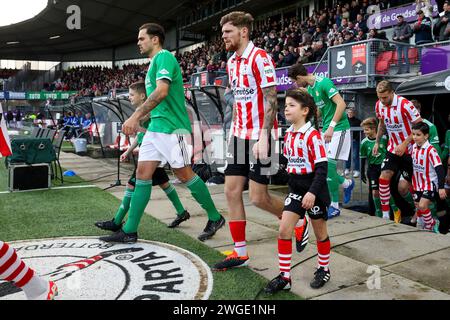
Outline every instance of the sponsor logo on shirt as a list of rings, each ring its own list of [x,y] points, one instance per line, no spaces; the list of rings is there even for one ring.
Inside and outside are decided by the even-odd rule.
[[[426,171],[425,170],[425,167],[424,166],[417,163],[414,163],[413,166],[415,171],[422,172]]]
[[[251,88],[234,88],[233,90],[232,88],[233,94],[234,96],[237,101],[250,101],[255,93],[255,89]]]
[[[302,164],[306,162],[307,161],[303,158],[297,157],[290,157],[289,159],[289,163],[292,164]]]
[[[168,75],[169,73],[170,72],[165,69],[162,69],[159,73],[163,75]]]
[[[274,72],[273,68],[269,66],[265,66],[264,69],[264,74],[268,77],[272,77],[274,76]]]

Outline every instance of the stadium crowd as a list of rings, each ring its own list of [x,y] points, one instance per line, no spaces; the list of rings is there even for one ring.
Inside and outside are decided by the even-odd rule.
[[[111,90],[116,89],[126,88],[133,83],[137,81],[143,81],[145,78],[145,73],[148,65],[145,64],[141,65],[125,65],[122,69],[91,66],[87,67],[77,67],[64,71],[61,78],[50,84],[44,84],[44,90],[51,91],[78,91],[80,96],[98,96],[107,95]]]
[[[290,66],[297,62],[308,63],[320,61],[328,47],[342,44],[351,43],[373,38],[388,40],[385,32],[369,27],[367,23],[369,16],[376,12],[407,3],[412,1],[394,0],[345,0],[337,2],[335,6],[314,11],[310,17],[302,21],[295,17],[286,16],[282,19],[274,17],[256,21],[251,37],[256,46],[263,48],[271,55],[277,68]],[[73,68],[64,72],[63,76],[52,84],[47,84],[44,89],[50,91],[64,91],[77,90],[81,96],[98,96],[108,94],[110,90],[127,88],[133,82],[144,79],[148,64],[140,65],[127,65],[122,68],[82,67]],[[191,75],[198,72],[207,71],[215,71],[226,72],[226,63],[228,56],[219,34],[217,37],[205,45],[200,46],[191,51],[186,51],[175,56],[181,67],[184,82],[190,81]],[[432,41],[431,19],[429,24],[422,23],[429,17],[429,0],[417,2],[417,10],[423,9],[423,16],[418,14],[418,23],[411,26],[403,20],[395,27],[403,38],[389,39],[409,43],[413,33],[416,33],[416,43],[422,41],[421,43]],[[445,34],[445,26],[435,38],[440,41],[449,39],[450,33]],[[448,12],[450,16],[450,7]]]

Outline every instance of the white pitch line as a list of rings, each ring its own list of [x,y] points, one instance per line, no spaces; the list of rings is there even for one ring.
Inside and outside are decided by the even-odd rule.
[[[33,192],[37,191],[54,190],[73,189],[89,188],[93,188],[98,187],[95,185],[83,185],[79,186],[67,186],[63,187],[45,188],[28,190],[16,191],[12,192],[8,191],[0,192],[0,194],[18,193]]]

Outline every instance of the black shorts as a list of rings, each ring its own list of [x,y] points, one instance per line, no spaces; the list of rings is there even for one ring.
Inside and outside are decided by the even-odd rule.
[[[367,172],[367,176],[369,183],[370,189],[373,190],[379,190],[379,178],[381,174],[381,165],[369,165],[368,168]]]
[[[295,213],[299,215],[302,220],[304,218],[306,213],[308,213],[308,215],[312,220],[322,219],[326,221],[328,220],[328,207],[330,203],[330,199],[327,186],[326,188],[325,186],[320,194],[316,195],[316,199],[313,208],[307,211],[302,207],[303,196],[308,192],[312,182],[312,178],[301,179],[299,178],[290,176],[289,183],[289,193],[285,200],[284,211],[290,211]]]
[[[152,186],[156,186],[169,182],[169,178],[167,174],[163,168],[162,168],[157,167],[155,171],[152,178]],[[136,169],[135,169],[132,174],[128,182],[128,184],[133,185],[131,186],[135,187],[136,179]]]
[[[436,191],[433,191],[425,190],[423,191],[415,191],[413,197],[415,202],[420,202],[421,198],[423,198],[427,199],[431,201],[434,201],[438,199],[437,195],[438,195]]]
[[[402,156],[400,156],[387,152],[381,168],[382,171],[387,170],[391,170],[395,173],[400,172],[405,179],[410,182],[412,181],[413,167],[411,155],[405,154]]]
[[[276,174],[278,172],[276,164],[279,162],[279,153],[274,149],[278,144],[274,143],[274,141],[269,141],[269,159],[260,161],[259,159],[255,159],[253,155],[252,149],[257,140],[246,140],[233,136],[228,143],[226,161],[227,159],[227,165],[224,172],[225,176],[241,176],[248,177],[249,179],[261,184],[268,185],[270,182],[269,177]],[[270,156],[272,155],[276,156],[276,158]],[[278,161],[274,161],[275,158]]]

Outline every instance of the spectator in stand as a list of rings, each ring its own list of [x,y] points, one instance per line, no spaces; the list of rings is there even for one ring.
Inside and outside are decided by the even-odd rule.
[[[305,45],[300,47],[299,48],[299,57],[297,62],[299,62],[303,64],[309,62],[313,54],[313,50],[311,45],[309,43]]]
[[[357,42],[362,41],[367,39],[366,34],[362,29],[358,29],[358,32],[355,38],[356,43]]]
[[[450,39],[450,28],[448,23],[450,19],[450,3],[446,0],[443,5],[443,9],[444,11],[440,13],[440,17],[434,28],[434,33],[435,35],[438,39],[438,41],[446,41]]]
[[[346,29],[348,28],[348,19],[344,18],[343,17],[341,25],[339,29],[339,32],[341,32]]]
[[[225,61],[221,61],[220,64],[218,71],[221,72],[226,72],[226,63]]]
[[[326,49],[322,41],[317,41],[313,47],[313,51],[312,60],[315,62],[319,62],[323,56],[326,51]]]
[[[354,25],[352,21],[348,22],[348,28],[346,29],[348,33],[351,33],[352,37],[352,38],[356,36],[357,32],[357,30],[356,30]]]
[[[404,45],[401,44],[397,45],[398,63],[399,73],[409,73],[409,63],[408,54],[410,39],[413,35],[412,30],[408,23],[404,19],[403,15],[397,15],[398,24],[394,28],[393,41],[404,43]],[[405,68],[403,71],[402,60],[404,60]]]
[[[280,60],[279,59],[281,53],[281,50],[279,45],[276,45],[271,53],[271,55],[275,63],[276,63]]]
[[[353,36],[354,35],[346,30],[344,30],[344,39],[343,43],[346,44],[354,42]]]
[[[325,35],[322,31],[320,27],[318,27],[320,26],[316,27],[315,33],[313,34],[312,39],[313,42],[322,41],[325,39]]]
[[[355,27],[362,30],[365,35],[368,31],[367,23],[362,14],[358,14],[357,16],[356,23]]]
[[[206,67],[207,72],[213,72],[217,71],[217,67],[213,62],[213,60],[209,60],[209,62],[207,66]]]
[[[276,35],[274,31],[272,31],[269,33],[269,37],[266,46],[267,49],[270,50],[270,51],[274,49],[278,43],[278,41],[276,37]]]
[[[424,12],[421,10],[417,11],[418,16],[418,20],[416,24],[415,22],[413,29],[413,33],[415,33],[415,41],[416,45],[419,45],[432,42],[433,40],[432,35],[432,31],[431,27],[432,23],[431,19],[425,16]]]
[[[293,47],[289,47],[288,49],[283,50],[284,56],[282,63],[281,62],[281,67],[285,67],[293,65],[296,61],[296,59],[293,51]]]
[[[330,45],[333,40],[337,37],[339,33],[338,29],[338,25],[335,23],[332,28],[327,35],[327,43]]]

